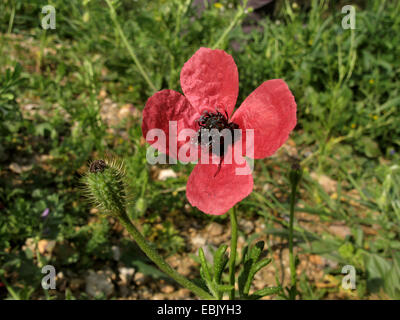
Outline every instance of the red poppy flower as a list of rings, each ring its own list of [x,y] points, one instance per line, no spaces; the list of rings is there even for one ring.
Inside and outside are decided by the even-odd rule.
[[[280,79],[269,80],[263,83],[245,99],[236,112],[232,115],[237,100],[239,85],[237,67],[232,57],[222,50],[213,50],[201,47],[183,66],[180,76],[181,87],[184,95],[172,90],[159,91],[149,98],[143,111],[142,132],[148,143],[160,151],[174,158],[178,158],[180,148],[186,144],[189,154],[199,156],[195,152],[205,150],[203,145],[189,142],[197,138],[192,136],[181,142],[175,137],[166,139],[165,143],[147,135],[151,129],[161,129],[169,138],[170,132],[169,121],[176,121],[177,136],[186,128],[196,132],[203,128],[240,129],[242,133],[241,139],[229,147],[230,152],[241,142],[242,155],[258,159],[270,156],[285,142],[296,124],[296,105],[295,100],[286,83]],[[253,179],[247,162],[234,157],[231,164],[223,162],[219,164],[198,162],[188,180],[186,191],[187,198],[191,204],[207,214],[221,215],[225,213],[238,202],[248,196],[253,188]],[[254,141],[246,141],[246,129],[252,129],[254,133]],[[237,174],[238,169],[246,169],[246,174]],[[223,157],[227,153],[223,151],[217,155]]]

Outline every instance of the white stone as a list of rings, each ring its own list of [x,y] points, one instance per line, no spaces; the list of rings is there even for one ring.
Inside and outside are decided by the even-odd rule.
[[[135,269],[133,268],[132,268],[123,267],[119,268],[119,276],[122,282],[122,284],[128,284],[131,280],[135,272]]]
[[[169,178],[176,178],[177,176],[177,174],[171,169],[163,169],[165,170],[161,170],[158,175],[158,180],[164,181]]]
[[[89,270],[89,274],[87,275],[85,279],[86,283],[86,293],[91,296],[95,297],[103,293],[107,296],[109,296],[113,293],[114,289],[114,286],[110,278],[107,274],[107,272],[101,270],[96,272],[92,270]]]
[[[205,245],[206,241],[207,240],[199,235],[197,235],[191,239],[191,241],[193,245],[194,246],[198,248],[199,247],[201,247]]]

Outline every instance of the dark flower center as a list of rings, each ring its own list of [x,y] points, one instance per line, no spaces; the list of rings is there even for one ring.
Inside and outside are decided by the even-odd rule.
[[[224,115],[218,111],[214,112],[205,111],[201,117],[197,121],[200,128],[198,132],[197,139],[197,143],[203,146],[208,146],[213,153],[221,157],[223,157],[227,151],[228,147],[235,142],[235,137],[234,133],[234,129],[239,129],[239,126],[235,123],[228,121],[228,114]],[[230,134],[230,138],[226,136]]]

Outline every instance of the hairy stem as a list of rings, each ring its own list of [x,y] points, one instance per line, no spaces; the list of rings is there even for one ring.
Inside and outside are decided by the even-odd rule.
[[[12,10],[10,16],[9,22],[8,29],[7,33],[10,34],[12,31],[14,20],[16,7],[15,9],[15,4],[13,1]]]
[[[230,283],[233,287],[233,288],[229,293],[229,297],[231,300],[235,299],[235,266],[236,262],[237,242],[237,220],[235,207],[234,207],[230,210],[231,230],[231,243],[230,248],[229,269],[229,275]]]
[[[158,91],[157,90],[155,86],[152,82],[142,66],[142,65],[136,55],[132,47],[127,40],[125,35],[119,23],[118,24],[117,16],[115,10],[110,1],[111,0],[106,0],[106,2],[109,7],[111,15],[111,17],[120,36],[122,40],[133,60],[139,70],[139,71],[147,83],[154,92]]]
[[[240,7],[234,18],[227,28],[226,28],[222,34],[216,42],[212,47],[212,49],[217,49],[232,29],[236,26],[237,22],[241,19],[245,12],[247,3],[247,0],[245,0],[243,4],[244,5]]]
[[[173,269],[158,253],[155,249],[148,244],[146,240],[136,227],[134,226],[125,213],[118,216],[122,224],[128,231],[134,239],[143,252],[164,272],[178,283],[186,288],[190,290],[202,299],[213,299],[215,298],[201,288],[196,285]]]
[[[296,273],[295,258],[293,252],[293,235],[294,215],[295,197],[296,193],[297,183],[293,183],[292,186],[291,194],[290,199],[290,211],[289,232],[289,260],[290,268],[291,282],[292,292],[296,292]],[[295,293],[291,297],[291,299],[295,300]]]

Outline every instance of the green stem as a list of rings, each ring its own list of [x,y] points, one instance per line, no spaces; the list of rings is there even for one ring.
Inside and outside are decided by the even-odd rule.
[[[220,43],[224,40],[231,30],[232,30],[243,15],[245,11],[247,3],[247,1],[248,0],[244,1],[243,6],[240,7],[234,18],[230,24],[225,30],[217,41],[212,47],[212,49],[215,49],[219,47]]]
[[[229,269],[229,274],[230,284],[234,287],[229,293],[229,297],[231,300],[235,299],[235,266],[236,262],[237,242],[237,220],[235,207],[234,207],[230,210],[231,230],[231,244],[230,248]]]
[[[155,86],[150,79],[142,66],[142,65],[136,55],[132,47],[127,40],[125,35],[119,23],[118,22],[116,12],[110,1],[111,0],[106,0],[106,2],[109,7],[111,15],[111,17],[120,36],[122,40],[133,60],[139,70],[139,71],[147,83],[154,92],[158,91],[157,90]]]
[[[293,254],[293,233],[294,217],[294,213],[295,199],[297,183],[293,183],[292,186],[291,194],[290,199],[290,211],[289,232],[289,262],[290,266],[291,282],[291,289],[294,294],[295,295],[291,294],[291,299],[295,300],[296,284],[297,280],[296,279],[296,273],[295,258]]]
[[[11,13],[9,22],[8,29],[7,33],[10,34],[12,31],[14,21],[15,13],[15,3],[13,2],[12,10]]]
[[[173,279],[181,285],[190,290],[202,299],[206,299],[208,300],[215,298],[201,288],[196,285],[173,269],[158,253],[155,249],[148,244],[146,240],[136,227],[134,226],[125,213],[118,216],[122,224],[128,231],[134,239],[143,252],[164,272]]]

